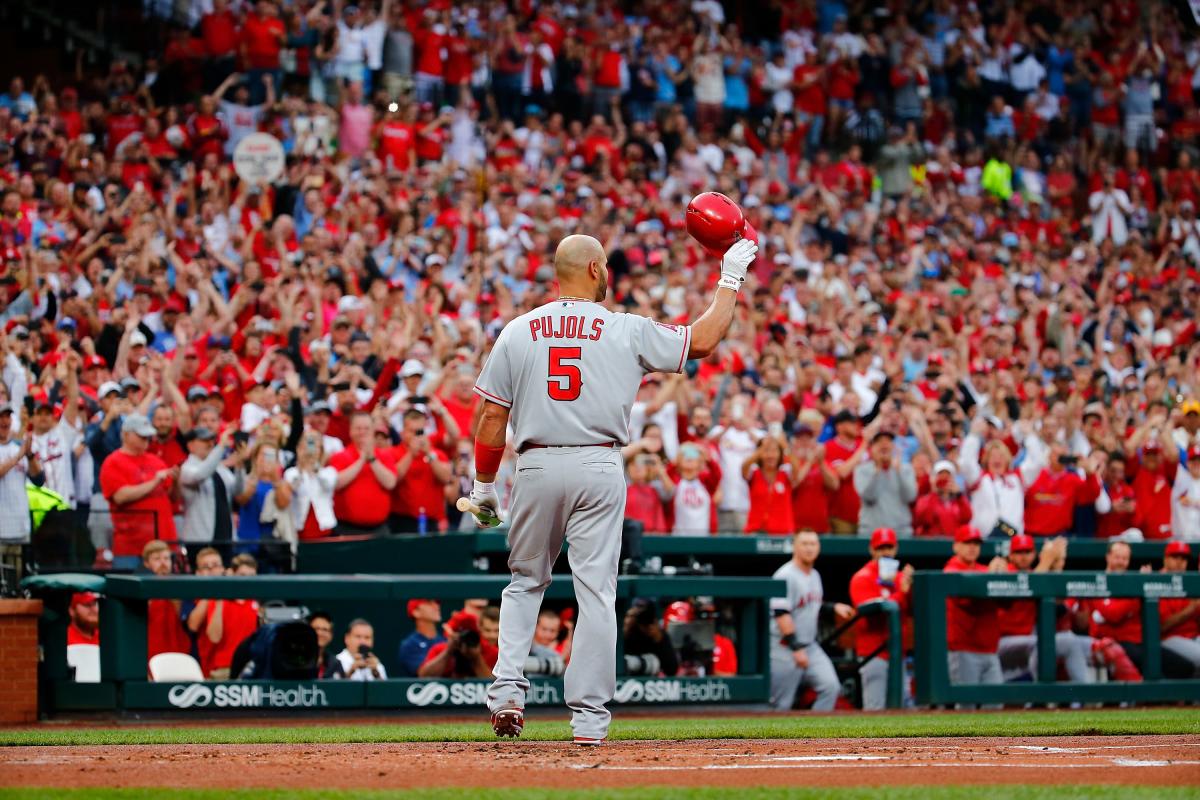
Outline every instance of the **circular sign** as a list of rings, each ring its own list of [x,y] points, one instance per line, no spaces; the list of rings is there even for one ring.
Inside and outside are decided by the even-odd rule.
[[[285,162],[284,150],[278,139],[266,133],[257,132],[248,135],[239,142],[235,149],[233,159],[234,167],[239,178],[249,184],[257,184],[270,183],[282,174]]]

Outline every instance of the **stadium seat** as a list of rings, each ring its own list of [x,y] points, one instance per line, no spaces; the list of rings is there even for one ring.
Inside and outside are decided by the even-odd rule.
[[[84,683],[100,683],[100,649],[98,645],[88,644],[75,644],[67,647],[67,664],[74,669],[74,681]]]
[[[203,681],[204,677],[200,665],[191,655],[183,653],[168,652],[157,654],[149,660],[149,670],[152,681],[159,682],[194,681]]]

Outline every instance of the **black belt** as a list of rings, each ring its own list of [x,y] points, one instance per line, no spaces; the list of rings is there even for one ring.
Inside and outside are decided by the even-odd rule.
[[[522,454],[529,450],[536,449],[561,448],[574,447],[591,447],[614,448],[619,447],[618,443],[614,441],[609,442],[588,444],[570,445],[550,445],[535,443],[526,443],[518,450],[518,454]]]

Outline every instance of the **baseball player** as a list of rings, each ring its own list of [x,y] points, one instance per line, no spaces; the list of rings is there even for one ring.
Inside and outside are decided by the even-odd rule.
[[[900,569],[896,556],[898,551],[898,537],[892,528],[878,528],[872,532],[869,542],[870,561],[853,575],[850,582],[851,600],[856,609],[865,603],[881,599],[890,599],[898,604],[903,615],[911,614],[911,587],[914,570],[910,564]],[[862,691],[862,710],[882,710],[886,707],[887,681],[889,666],[887,649],[880,649],[888,640],[887,619],[878,615],[865,617],[859,624],[856,640],[856,652],[860,660],[872,656],[859,669]],[[906,674],[903,686],[905,700],[909,695],[909,682]]]
[[[1036,601],[1031,600],[1014,600],[998,608],[999,640],[997,654],[1006,673],[1019,677],[1031,672],[1036,677],[1037,669]],[[1039,554],[1035,558],[1036,546],[1035,540],[1027,534],[1017,534],[1009,539],[1009,553],[1005,567],[1009,572],[1061,572],[1065,565],[1067,540],[1061,537],[1044,541]],[[1079,636],[1070,630],[1056,631],[1055,643],[1056,657],[1062,660],[1070,681],[1085,683],[1093,682],[1088,665],[1092,644],[1091,637]]]
[[[818,694],[812,710],[832,710],[840,691],[840,684],[834,666],[817,641],[818,618],[824,604],[822,580],[814,565],[821,549],[818,535],[811,531],[800,531],[793,540],[793,559],[776,570],[772,578],[787,581],[787,597],[771,599],[772,619],[770,625],[771,652],[770,703],[776,710],[792,709],[798,687],[803,682]],[[853,615],[853,608],[844,603],[830,604],[840,623]]]
[[[599,241],[587,235],[570,235],[561,241],[554,256],[560,298],[511,320],[500,333],[474,388],[484,401],[475,437],[476,480],[469,499],[480,509],[481,524],[500,507],[494,481],[501,462],[510,424],[518,457],[510,507],[509,536],[511,580],[502,597],[498,659],[488,697],[493,729],[498,736],[518,736],[523,728],[525,695],[529,684],[523,673],[545,589],[565,537],[579,611],[572,656],[564,677],[566,703],[571,709],[575,743],[598,744],[605,739],[611,716],[606,706],[616,687],[616,636],[615,591],[626,490],[620,447],[628,443],[629,411],[645,373],[682,371],[687,360],[710,355],[729,329],[739,290],[758,249],[754,241],[739,239],[723,254],[719,284],[709,308],[690,326],[665,325],[640,316],[612,312],[602,305],[608,286],[607,258]]]

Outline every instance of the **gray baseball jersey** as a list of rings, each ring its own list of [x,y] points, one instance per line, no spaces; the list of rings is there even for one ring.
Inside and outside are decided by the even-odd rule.
[[[487,699],[491,712],[524,707],[529,683],[523,672],[546,587],[550,584],[552,567],[566,540],[579,610],[571,660],[564,673],[564,698],[572,713],[572,727],[577,738],[604,739],[611,717],[606,707],[616,689],[616,630],[615,592],[626,491],[619,449],[593,446],[627,442],[630,410],[642,378],[649,371],[679,372],[690,348],[691,328],[659,324],[640,316],[611,312],[595,302],[559,299],[514,319],[503,328],[474,388],[485,399],[509,408],[514,446],[519,452],[531,443],[545,446],[519,454],[511,498],[508,541],[511,579],[501,598],[499,653]]]
[[[608,442],[627,443],[630,411],[642,378],[649,372],[680,372],[690,349],[691,327],[662,324],[637,315],[611,312],[598,303],[559,299],[515,318],[504,327],[480,374],[475,390],[484,399],[511,408],[510,422],[517,450],[530,443],[546,445],[590,445]]]
[[[806,573],[798,567],[794,561],[789,561],[774,572],[773,578],[785,580],[787,587],[787,594],[785,598],[773,598],[770,603],[772,613],[771,626],[771,642],[779,641],[781,634],[774,617],[775,613],[782,611],[790,614],[795,628],[795,635],[801,643],[807,644],[816,641],[818,628],[818,617],[823,600],[823,586],[821,576],[815,568]]]

